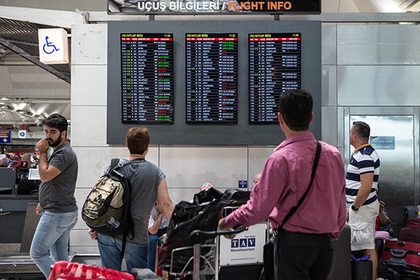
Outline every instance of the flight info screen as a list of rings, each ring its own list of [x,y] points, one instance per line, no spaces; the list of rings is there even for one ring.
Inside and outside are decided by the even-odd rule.
[[[280,93],[290,89],[299,89],[301,86],[301,33],[259,33],[257,34],[249,34],[249,124],[270,124],[277,123],[278,101]]]
[[[237,112],[238,104],[238,37],[236,33],[216,33],[218,34],[205,33],[193,34],[189,33],[185,35],[186,47],[186,124],[236,124],[238,120]]]
[[[173,105],[173,38],[172,34],[159,33],[155,34],[151,33],[120,33],[121,45],[121,64],[122,106],[122,119],[123,123],[168,124],[173,124]]]

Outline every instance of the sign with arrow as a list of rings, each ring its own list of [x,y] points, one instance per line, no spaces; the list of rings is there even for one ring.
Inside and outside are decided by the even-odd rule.
[[[0,144],[10,144],[11,142],[11,131],[9,130],[4,130],[6,131],[0,130]]]

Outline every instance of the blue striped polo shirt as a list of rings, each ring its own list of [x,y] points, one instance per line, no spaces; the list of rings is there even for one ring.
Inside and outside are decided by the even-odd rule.
[[[379,175],[380,169],[380,161],[377,153],[373,147],[369,144],[367,144],[362,146],[355,150],[351,157],[347,170],[346,179],[346,197],[347,203],[352,203],[355,201],[358,191],[361,186],[360,175],[368,173],[374,173],[373,184],[370,192],[363,206],[369,204],[373,202],[377,199],[376,192],[376,188],[378,184]]]

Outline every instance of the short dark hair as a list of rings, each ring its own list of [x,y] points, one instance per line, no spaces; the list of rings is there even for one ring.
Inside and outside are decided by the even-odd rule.
[[[301,131],[308,130],[310,124],[312,112],[313,104],[313,99],[310,93],[307,91],[299,89],[295,89],[293,90],[288,90],[280,94],[279,101],[279,110],[286,124],[291,130],[296,131]]]
[[[68,123],[65,117],[57,113],[53,113],[47,118],[43,120],[42,120],[41,124],[44,125],[58,129],[60,132],[65,131],[67,132],[68,127]]]
[[[354,122],[353,123],[353,133],[363,140],[369,140],[370,134],[370,126],[366,123],[362,121],[356,121]]]
[[[150,142],[149,130],[145,127],[143,126],[139,126],[141,127],[133,127],[128,130],[126,137],[126,144],[131,154],[143,154],[147,149]]]

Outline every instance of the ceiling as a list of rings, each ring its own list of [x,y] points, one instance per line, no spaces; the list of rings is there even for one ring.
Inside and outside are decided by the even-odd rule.
[[[61,64],[47,65],[39,62],[38,39],[38,29],[64,27],[55,25],[55,20],[45,20],[45,24],[36,23],[18,20],[21,16],[16,15],[16,20],[13,16],[2,17],[2,12],[0,7],[0,125],[11,127],[18,127],[22,124],[39,125],[41,120],[52,113],[57,112],[70,119],[70,85],[71,81],[69,64]],[[0,0],[0,6],[11,7],[33,8],[64,11],[106,11],[106,0],[90,0],[85,1],[75,0],[70,1],[66,0],[16,0],[10,1]],[[70,28],[65,28],[68,34],[72,34]]]
[[[71,81],[69,64],[46,65],[39,62],[37,29],[41,28],[62,27],[55,23],[63,19],[44,19],[42,24],[19,20],[23,16],[2,16],[1,6],[6,7],[34,8],[48,10],[78,12],[84,11],[95,12],[107,12],[107,0],[0,0],[0,124],[12,124],[16,125],[24,123],[35,125],[44,117],[54,112],[61,113],[70,120],[70,85]],[[387,12],[420,12],[420,0],[322,0],[322,13],[330,13]],[[138,2],[138,0],[109,0],[113,10]],[[67,27],[67,33],[71,34],[71,29]]]

